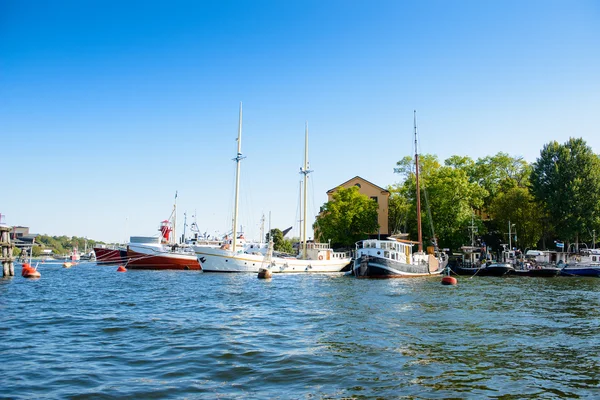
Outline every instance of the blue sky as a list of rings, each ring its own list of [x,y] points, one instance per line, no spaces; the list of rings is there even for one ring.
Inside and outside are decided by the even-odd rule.
[[[467,155],[475,159],[502,151],[534,162],[545,142],[582,136],[596,153],[600,153],[600,2],[594,1],[218,1],[0,1],[0,152],[4,171],[0,209],[8,224],[29,226],[33,232],[53,235],[84,236],[103,241],[122,241],[129,235],[153,235],[160,221],[170,215],[176,190],[181,227],[184,212],[195,214],[202,231],[223,233],[231,228],[238,108],[243,101],[243,123],[240,222],[249,237],[258,237],[260,216],[271,214],[272,227],[297,226],[300,170],[303,161],[304,125],[308,121],[311,174],[309,214],[314,215],[326,200],[326,191],[357,175],[383,187],[400,180],[392,171],[396,161],[412,153],[413,109],[417,109],[421,153],[436,154],[442,160],[452,155]]]

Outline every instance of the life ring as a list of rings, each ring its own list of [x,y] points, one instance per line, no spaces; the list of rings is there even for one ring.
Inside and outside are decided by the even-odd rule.
[[[323,260],[323,256],[321,254],[318,258],[319,260]]]

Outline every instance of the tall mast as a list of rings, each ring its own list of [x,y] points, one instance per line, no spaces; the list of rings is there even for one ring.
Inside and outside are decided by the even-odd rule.
[[[307,223],[307,188],[308,174],[313,171],[308,170],[308,125],[305,121],[305,150],[304,165],[300,173],[304,175],[303,206],[303,230],[302,234],[303,250],[302,258],[306,260],[306,249],[307,245],[306,241]]]
[[[173,230],[170,242],[175,243],[177,243],[176,230],[176,224],[177,218],[176,207],[177,195],[177,191],[176,191],[174,204],[173,217]]]
[[[417,218],[418,240],[418,251],[421,252],[423,251],[422,239],[421,216],[420,193],[419,170],[418,144],[417,137],[416,111],[416,110],[414,110],[414,124],[415,146],[415,160],[416,182],[416,194],[417,206],[416,204],[417,212]]]
[[[241,151],[241,145],[242,123],[242,102],[240,102],[239,116],[238,135],[237,140],[238,144],[236,157],[232,160],[236,161],[236,168],[235,191],[234,210],[233,223],[233,227],[232,231],[233,233],[232,250],[234,253],[236,249],[237,235],[237,222],[238,216],[239,194],[240,170],[240,163],[243,158]]]

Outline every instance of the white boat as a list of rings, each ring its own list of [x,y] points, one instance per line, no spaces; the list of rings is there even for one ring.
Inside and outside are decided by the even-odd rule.
[[[393,278],[416,277],[439,275],[443,272],[448,260],[445,254],[438,252],[433,246],[428,253],[423,252],[422,238],[420,200],[419,169],[416,117],[415,110],[414,119],[416,187],[417,213],[417,229],[418,241],[415,242],[391,237],[386,240],[380,240],[370,239],[357,242],[356,247],[356,254],[352,270],[354,275],[358,278]],[[419,251],[412,253],[412,248],[416,243]]]
[[[235,185],[235,193],[232,237],[220,246],[208,245],[192,245],[205,272],[246,272],[257,273],[263,264],[265,257],[265,250],[261,246],[257,248],[248,245],[238,234],[237,226],[239,194],[240,164],[243,157],[241,152],[242,108],[240,103],[239,122],[237,144],[237,153],[234,159],[237,163]],[[304,219],[305,227],[303,231],[302,250],[298,257],[272,257],[269,263],[269,267],[273,273],[304,273],[308,272],[321,273],[339,272],[352,262],[349,254],[344,252],[336,252],[331,249],[328,244],[314,243],[308,243],[306,239],[306,185],[307,174],[311,172],[308,168],[308,128],[305,129],[305,158],[304,167],[301,171],[304,175],[305,194],[304,209]]]

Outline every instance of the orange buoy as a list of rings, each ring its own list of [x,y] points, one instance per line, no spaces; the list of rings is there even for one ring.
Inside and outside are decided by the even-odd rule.
[[[41,274],[34,268],[30,265],[26,263],[22,265],[22,276],[26,278],[40,278]]]
[[[117,272],[126,272],[127,270],[124,266],[120,265],[117,270]]]
[[[442,279],[441,283],[444,285],[456,285],[457,283],[457,279],[453,277],[449,276],[444,276]]]

